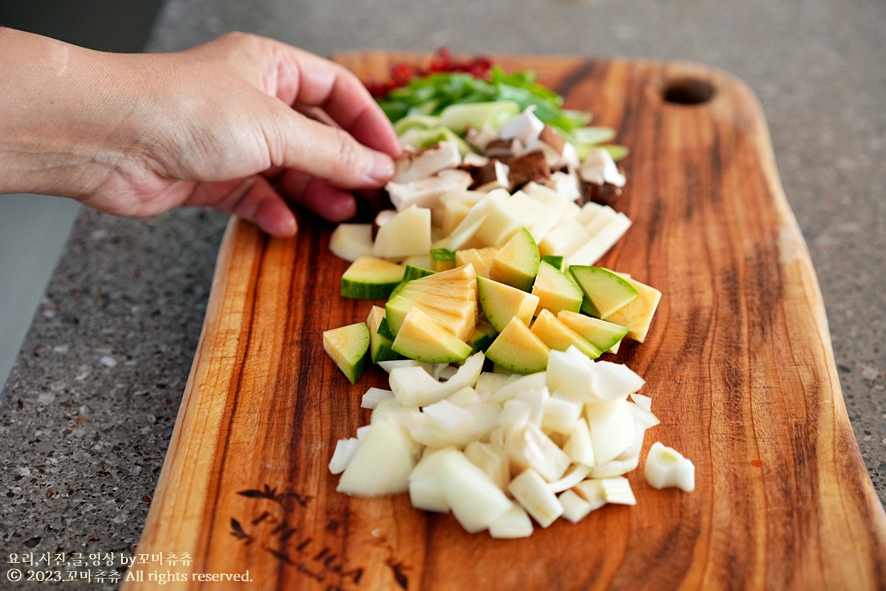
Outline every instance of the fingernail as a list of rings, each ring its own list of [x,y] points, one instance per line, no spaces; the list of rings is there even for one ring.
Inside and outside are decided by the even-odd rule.
[[[370,168],[368,174],[368,180],[375,186],[379,186],[389,181],[395,172],[393,160],[387,155],[380,152],[369,150],[371,161]]]

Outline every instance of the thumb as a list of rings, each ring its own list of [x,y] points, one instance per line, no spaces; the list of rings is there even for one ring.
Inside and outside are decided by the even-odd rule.
[[[394,175],[395,169],[392,158],[388,155],[365,146],[344,130],[321,123],[305,116],[278,101],[277,113],[264,128],[264,135],[268,141],[272,165],[295,169],[317,178],[324,179],[337,186],[349,189],[374,188],[382,186]]]

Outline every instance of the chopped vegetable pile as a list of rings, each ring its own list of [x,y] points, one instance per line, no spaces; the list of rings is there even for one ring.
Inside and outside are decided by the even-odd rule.
[[[361,406],[373,409],[370,424],[358,429],[357,437],[339,440],[328,468],[341,476],[338,491],[351,495],[376,496],[408,492],[415,508],[450,513],[469,533],[487,531],[495,538],[525,537],[563,517],[575,523],[607,503],[632,504],[636,501],[626,474],[638,468],[646,430],[660,423],[651,410],[652,399],[639,393],[646,382],[626,366],[612,360],[625,338],[642,344],[648,333],[662,293],[629,275],[595,265],[632,225],[627,215],[586,199],[588,187],[609,185],[619,189],[627,182],[615,162],[627,149],[603,145],[615,137],[613,129],[586,127],[591,115],[562,109],[562,98],[535,83],[532,72],[507,74],[483,58],[457,64],[446,51],[437,54],[427,70],[399,64],[392,69],[392,82],[372,88],[394,124],[405,153],[386,188],[393,208],[379,212],[373,224],[340,224],[329,245],[334,254],[352,262],[341,281],[342,297],[388,301],[372,309],[366,321],[326,331],[323,347],[352,384],[374,363],[389,371],[390,389],[369,388]],[[648,453],[643,473],[651,487],[694,489],[694,465],[676,451],[656,442]]]

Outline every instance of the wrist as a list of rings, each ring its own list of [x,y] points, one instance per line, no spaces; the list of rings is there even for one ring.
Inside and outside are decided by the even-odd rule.
[[[132,86],[111,81],[126,74],[114,55],[88,50],[48,38],[0,27],[0,79],[5,80],[0,95],[0,160],[3,164],[0,176],[0,193],[22,192],[50,194],[85,199],[123,162],[127,150],[140,135],[126,116],[135,106],[137,98],[117,92]]]

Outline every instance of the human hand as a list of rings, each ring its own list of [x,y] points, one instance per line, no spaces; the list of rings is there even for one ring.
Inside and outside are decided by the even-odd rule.
[[[400,151],[391,125],[360,82],[344,68],[309,53],[269,39],[243,34],[231,34],[181,53],[128,55],[94,52],[30,34],[0,28],[7,93],[0,95],[0,155],[10,165],[0,180],[1,192],[41,192],[73,197],[87,205],[112,214],[131,216],[153,215],[181,205],[208,206],[238,214],[276,236],[294,235],[297,224],[287,202],[300,204],[335,222],[353,216],[356,206],[350,190],[379,187],[394,173],[392,160]],[[341,129],[317,122],[298,111],[313,107],[322,109]],[[35,72],[33,64],[45,64]]]

